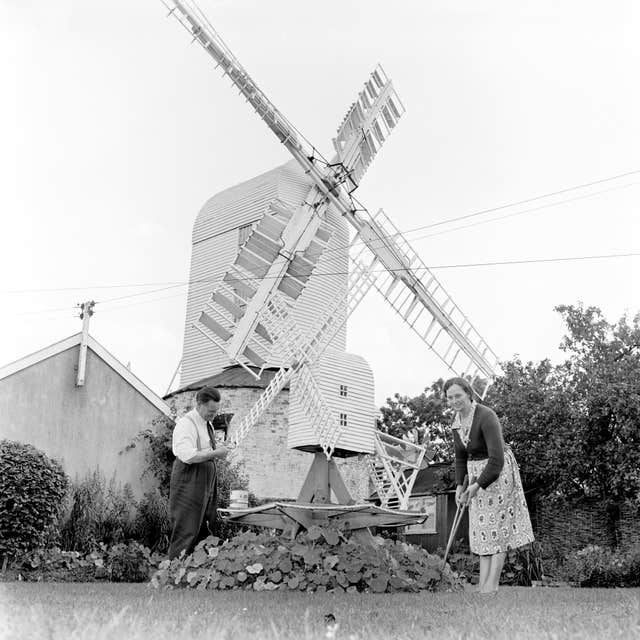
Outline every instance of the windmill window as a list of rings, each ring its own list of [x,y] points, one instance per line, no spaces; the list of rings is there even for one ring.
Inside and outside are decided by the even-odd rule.
[[[340,385],[339,388],[339,395],[342,397],[347,397],[347,386],[345,385]]]
[[[340,413],[340,426],[342,427],[346,427],[347,425],[347,414],[344,413]]]

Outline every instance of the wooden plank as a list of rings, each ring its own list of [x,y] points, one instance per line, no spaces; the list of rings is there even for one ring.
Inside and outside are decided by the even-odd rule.
[[[318,502],[314,498],[316,494],[318,486],[324,483],[325,488],[324,490],[328,500],[329,489],[328,472],[328,462],[324,453],[316,453],[313,460],[297,499],[297,502],[307,503]]]
[[[232,336],[231,332],[226,329],[221,325],[204,312],[202,312],[198,320],[202,324],[225,341],[229,340]]]
[[[291,527],[291,521],[285,514],[275,514],[271,513],[267,514],[254,513],[252,514],[230,515],[228,518],[230,522],[249,525],[286,530]]]
[[[240,275],[235,275],[232,273],[227,273],[224,277],[224,281],[228,283],[232,288],[242,296],[248,299],[252,298],[255,294],[256,290],[247,284],[245,280],[241,279]]]
[[[260,257],[270,262],[278,255],[281,247],[267,238],[268,237],[255,233],[249,237],[249,238],[243,247],[243,249],[251,251]]]
[[[278,289],[293,299],[297,299],[303,291],[304,287],[291,277],[285,276],[279,284]]]
[[[384,524],[384,522],[380,523],[378,514],[374,514],[366,512],[348,512],[334,516],[332,519],[340,523],[348,530],[361,529],[371,526],[375,526],[377,523]]]
[[[383,144],[384,140],[384,135],[380,126],[378,122],[374,121],[372,124],[372,130],[380,146]]]
[[[260,261],[252,254],[241,251],[237,256],[235,262],[249,271],[258,277],[261,278],[265,276],[270,265],[264,261]]]
[[[305,250],[303,254],[304,258],[314,265],[316,264],[321,256],[325,249],[325,245],[319,243],[312,240],[309,244]]]
[[[244,311],[241,307],[237,305],[228,298],[219,292],[215,292],[212,297],[214,302],[215,302],[228,311],[234,316],[238,319],[244,315]]]
[[[280,200],[276,200],[271,202],[269,206],[272,211],[277,214],[285,218],[286,220],[290,220],[295,212],[292,208],[287,205]],[[280,220],[275,219],[278,223],[283,224]],[[274,220],[273,216],[270,220]]]
[[[318,227],[315,235],[324,245],[330,240],[332,233],[330,230],[323,225]]]
[[[281,221],[270,215],[265,215],[260,221],[256,230],[273,241],[277,242],[281,240],[281,236],[285,226]]]
[[[254,364],[261,367],[265,365],[266,361],[260,356],[247,346],[242,353]]]
[[[306,529],[308,529],[315,524],[313,517],[313,512],[305,512],[298,509],[293,508],[289,508],[282,506],[284,507],[280,507],[282,512],[289,516],[291,519]]]
[[[256,334],[257,334],[271,344],[273,344],[273,341],[270,335],[266,329],[262,324],[258,323],[255,328],[254,330]]]
[[[329,477],[329,487],[334,493],[338,502],[338,503],[347,505],[355,503],[348,490],[345,484],[335,461],[333,459],[329,461],[328,469]]]
[[[386,123],[389,128],[392,129],[394,128],[396,123],[393,119],[389,110],[386,106],[382,106],[382,113]]]

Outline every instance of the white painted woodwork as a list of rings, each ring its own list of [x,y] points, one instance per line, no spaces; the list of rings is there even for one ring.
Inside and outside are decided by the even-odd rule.
[[[194,222],[190,282],[188,294],[180,385],[185,385],[215,374],[232,363],[228,356],[192,326],[202,311],[213,290],[237,255],[241,238],[246,239],[246,225],[258,222],[276,199],[295,209],[306,197],[313,183],[306,177],[294,160],[286,164],[217,194],[207,201]],[[326,220],[335,230],[326,250],[320,258],[315,271],[321,276],[310,280],[295,304],[294,320],[302,326],[307,326],[317,318],[329,299],[339,290],[347,290],[348,255],[345,248],[348,243],[347,222],[331,208],[326,212]],[[335,348],[344,350],[346,342],[346,326],[337,333],[332,343]],[[277,358],[268,364],[279,365]]]
[[[375,419],[376,411],[374,396],[374,380],[372,370],[366,361],[360,356],[329,347],[311,368],[325,403],[333,414],[335,420],[340,421],[340,414],[346,414],[346,423],[334,448],[339,451],[370,454],[374,452]],[[288,447],[309,450],[318,446],[317,438],[311,428],[310,421],[302,409],[302,402],[296,391],[296,377],[291,382]],[[346,396],[340,394],[341,385],[348,390]]]

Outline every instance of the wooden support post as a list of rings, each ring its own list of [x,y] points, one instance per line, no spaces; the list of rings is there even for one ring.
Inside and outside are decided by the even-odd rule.
[[[338,504],[348,505],[355,503],[348,490],[337,466],[333,459],[328,460],[323,453],[319,452],[314,455],[314,459],[298,496],[297,502],[320,503],[325,504],[331,502],[331,491],[335,496]]]
[[[337,466],[334,460],[330,459],[328,467],[329,479],[329,484],[330,490],[333,490],[339,504],[343,504],[347,505],[355,503],[348,490]]]
[[[313,461],[298,497],[297,501],[305,503],[318,502],[329,502],[328,471],[328,461],[323,453],[315,453]],[[320,500],[321,496],[326,496],[326,500]]]

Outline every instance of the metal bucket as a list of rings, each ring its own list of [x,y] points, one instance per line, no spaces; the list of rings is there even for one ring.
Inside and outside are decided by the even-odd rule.
[[[244,509],[248,508],[248,498],[249,492],[245,490],[232,490],[230,493],[230,500],[229,509]]]

